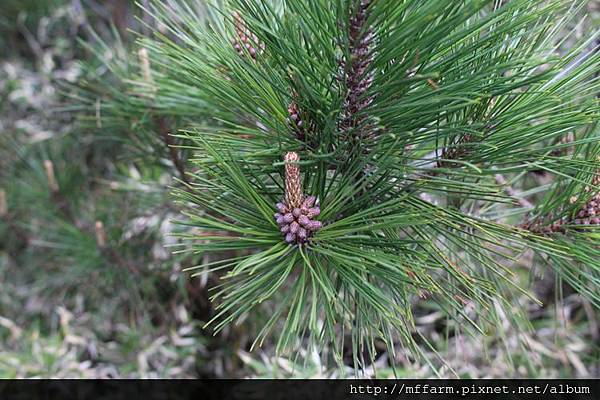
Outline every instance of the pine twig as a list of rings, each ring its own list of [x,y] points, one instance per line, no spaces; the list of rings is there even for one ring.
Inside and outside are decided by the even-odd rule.
[[[159,133],[166,147],[168,148],[170,157],[173,164],[177,170],[180,177],[184,183],[189,184],[189,180],[187,176],[184,164],[180,157],[175,144],[170,133],[170,129],[165,117],[160,116],[155,118],[159,128]]]
[[[299,165],[298,167],[299,158],[298,154],[294,152],[288,152],[285,156],[285,200],[288,205],[293,208],[299,207],[302,200],[302,190],[300,172]]]
[[[149,54],[146,48],[143,47],[138,50],[138,56],[140,64],[140,67],[144,81],[150,86],[152,94],[156,91],[156,89],[152,75],[152,71],[151,70]]]
[[[452,147],[445,147],[442,151],[442,158],[437,160],[437,168],[447,168],[456,165],[451,160],[457,160],[469,154],[470,152],[469,144],[475,143],[478,138],[475,134],[468,133],[461,136]],[[494,129],[494,124],[490,120],[490,115],[497,100],[496,98],[491,98],[483,115],[483,117],[487,122],[485,129],[487,131]],[[439,87],[435,82],[428,80],[428,84],[436,91]]]
[[[467,145],[474,141],[474,136],[470,134],[466,134],[461,137],[453,147],[447,147],[442,150],[442,158],[437,160],[437,168],[447,168],[451,167],[456,164],[451,161],[456,160],[461,158],[468,153],[468,149]]]
[[[29,242],[29,238],[26,231],[18,224],[14,215],[13,216],[8,207],[8,203],[7,196],[5,189],[0,188],[0,219],[4,221],[7,227],[7,232],[10,232],[11,236],[16,239],[16,243],[18,243],[20,249],[21,249],[27,246]]]
[[[107,239],[105,230],[104,225],[102,221],[96,220],[94,226],[94,233],[97,247],[101,254],[106,258],[117,265],[121,267],[126,269],[133,274],[138,275],[140,272],[138,268],[127,259],[121,256],[121,255],[114,247],[109,245]]]
[[[249,29],[241,15],[238,11],[234,11],[232,15],[234,22],[234,26],[236,37],[232,41],[233,46],[240,56],[245,57],[247,52],[253,60],[257,61],[257,56],[265,50],[265,44],[260,40],[256,34]],[[299,108],[296,100],[298,96],[297,92],[292,91],[292,100],[288,106],[288,123],[298,140],[305,141],[306,137],[306,131],[305,122],[301,117]]]
[[[495,174],[494,176],[496,183],[504,188],[504,190],[510,197],[515,199],[521,207],[528,209],[534,208],[534,205],[526,199],[522,198],[518,193],[512,186],[508,185],[506,178],[501,174]]]

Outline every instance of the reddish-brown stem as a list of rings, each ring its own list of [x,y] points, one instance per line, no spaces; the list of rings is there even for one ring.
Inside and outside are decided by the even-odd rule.
[[[172,137],[170,131],[167,121],[165,117],[160,116],[155,118],[159,127],[159,133],[164,143],[169,151],[170,157],[173,164],[177,170],[181,178],[184,183],[189,184],[189,180],[188,180],[183,162],[179,155]]]

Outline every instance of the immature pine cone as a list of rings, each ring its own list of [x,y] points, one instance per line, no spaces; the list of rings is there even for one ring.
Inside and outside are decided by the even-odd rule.
[[[297,153],[290,152],[285,155],[285,197],[284,202],[277,203],[276,207],[278,211],[274,216],[282,234],[283,234],[287,243],[294,244],[302,244],[306,243],[312,234],[320,229],[323,224],[319,221],[313,219],[320,214],[320,208],[316,203],[316,196],[310,196],[305,197],[302,192],[299,168],[297,164],[299,157]]]

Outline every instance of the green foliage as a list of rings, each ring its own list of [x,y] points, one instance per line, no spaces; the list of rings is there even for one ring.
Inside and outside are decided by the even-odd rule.
[[[24,35],[31,34],[31,30],[37,28],[39,20],[50,15],[52,11],[65,3],[65,0],[4,0],[0,6],[0,31],[1,35],[0,44],[8,47],[8,45],[17,46],[19,41],[17,33]]]
[[[549,267],[594,304],[600,304],[598,226],[565,225],[565,229],[545,234],[530,228],[535,223],[547,226],[558,220],[569,221],[590,198],[578,195],[598,174],[598,105],[600,53],[593,51],[595,35],[566,48],[565,31],[584,2],[515,0],[506,2],[472,0],[423,2],[372,0],[365,25],[352,34],[357,1],[234,1],[205,8],[184,0],[167,3],[156,1],[147,11],[155,19],[153,33],[139,39],[139,47],[148,52],[148,72],[143,58],[113,51],[105,43],[96,48],[97,56],[109,54],[107,66],[119,79],[114,86],[101,79],[86,82],[82,104],[126,142],[138,144],[132,155],[162,159],[162,165],[183,163],[174,192],[184,213],[182,238],[188,241],[182,251],[213,258],[191,269],[205,278],[208,273],[222,278],[211,296],[218,311],[209,324],[217,333],[265,307],[270,315],[255,336],[254,345],[261,345],[274,337],[277,354],[297,354],[300,347],[327,353],[341,366],[349,352],[355,369],[364,368],[384,349],[393,358],[398,342],[411,359],[430,358],[436,351],[415,323],[415,303],[427,297],[427,307],[447,317],[446,334],[455,335],[462,329],[474,335],[501,331],[503,321],[528,329],[524,314],[510,305],[517,294],[528,292],[517,284],[518,260],[533,251],[537,267]],[[275,206],[284,196],[283,154],[292,151],[300,153],[304,192],[319,197],[323,227],[306,246],[287,246],[274,220]],[[353,37],[374,33],[366,45],[372,57],[358,79],[374,78],[357,101],[367,104],[352,110],[348,105],[351,94],[348,84],[354,52]],[[239,12],[246,29],[254,35],[255,54],[236,51],[232,43],[238,34],[234,12]],[[288,120],[288,106],[295,102],[306,124],[305,139],[299,138]],[[159,119],[168,117],[179,147],[167,155]],[[340,128],[340,121],[348,115],[354,123],[347,136]],[[555,177],[550,183],[541,184],[534,178],[541,173]],[[513,198],[515,189],[534,207]],[[107,102],[88,93],[106,93]]]
[[[166,185],[170,182],[171,166],[143,160],[134,162],[124,156],[122,141],[110,140],[96,130],[86,129],[75,123],[67,97],[73,94],[74,82],[93,74],[77,62],[93,55],[77,44],[90,28],[101,28],[102,18],[90,16],[84,27],[74,2],[23,2],[1,1],[0,18],[12,16],[3,12],[14,5],[14,10],[31,15],[37,10],[38,17],[26,21],[30,41],[20,40],[23,28],[11,20],[9,35],[1,39],[19,38],[19,47],[0,45],[0,242],[0,378],[194,377],[208,369],[201,354],[208,341],[200,333],[200,324],[191,314],[198,311],[185,279],[173,273],[178,263],[193,264],[192,257],[174,257],[164,248],[173,240],[168,235],[177,229],[169,221],[176,213],[169,203]],[[102,35],[111,31],[103,26]]]

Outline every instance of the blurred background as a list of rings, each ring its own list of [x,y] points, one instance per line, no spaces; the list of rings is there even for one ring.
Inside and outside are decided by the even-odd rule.
[[[325,356],[304,352],[291,359],[276,356],[271,342],[250,353],[249,346],[267,316],[256,314],[214,336],[211,330],[201,328],[214,314],[207,290],[218,281],[218,277],[191,278],[181,270],[207,261],[198,255],[174,252],[181,226],[174,223],[180,209],[168,194],[189,155],[169,147],[176,142],[169,134],[194,118],[194,92],[184,92],[149,110],[138,85],[147,61],[136,40],[161,29],[142,10],[146,1],[108,0],[1,0],[0,5],[0,378],[46,377],[53,378],[339,377],[354,376],[349,356],[347,371],[329,367]],[[424,300],[415,306],[418,327],[446,363],[425,363],[398,349],[399,374],[406,377],[458,376],[463,377],[600,377],[600,312],[547,271],[536,271],[523,256],[520,284],[531,289],[544,304],[541,308],[524,295],[514,305],[528,308],[528,319],[517,329],[507,321],[503,330],[478,337],[445,334],[442,314]],[[600,1],[589,1],[574,37],[600,24]],[[384,351],[367,375],[393,376]],[[189,0],[201,18],[202,2]]]

